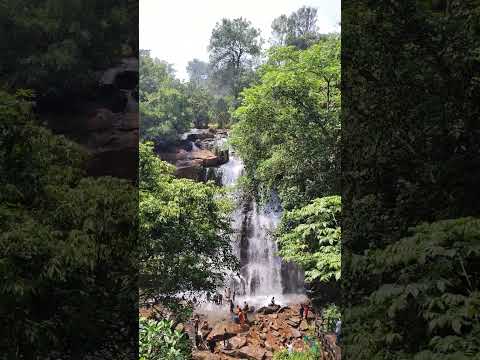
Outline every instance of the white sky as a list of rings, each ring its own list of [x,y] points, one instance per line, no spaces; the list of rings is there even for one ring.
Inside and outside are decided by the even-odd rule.
[[[256,28],[260,28],[263,38],[267,44],[271,34],[271,24],[273,19],[283,14],[289,15],[304,5],[318,8],[318,25],[320,32],[325,33],[340,30],[341,0],[140,0],[139,26],[140,30],[140,48],[150,50],[152,55],[173,64],[178,76],[182,79],[187,79],[186,67],[189,61],[195,58],[208,62],[208,53],[207,48],[212,30],[217,22],[225,17],[231,19],[241,17],[248,18]]]

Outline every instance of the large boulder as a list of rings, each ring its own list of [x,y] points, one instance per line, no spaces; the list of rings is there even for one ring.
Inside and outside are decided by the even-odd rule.
[[[100,108],[95,111],[92,115],[87,118],[86,125],[86,131],[89,132],[100,131],[110,129],[113,127],[114,121],[114,114],[110,109]],[[138,123],[137,126],[138,128]]]
[[[298,328],[301,331],[306,331],[310,328],[309,327],[308,323],[304,320],[302,320]]]
[[[270,305],[268,306],[262,307],[257,310],[257,314],[258,313],[266,315],[275,313],[280,309],[280,305]]]
[[[291,326],[294,327],[298,327],[300,324],[302,320],[301,318],[297,316],[294,316],[289,318],[285,321]]]
[[[212,151],[205,149],[200,149],[202,150],[197,150],[190,153],[189,152],[189,157],[192,159],[198,159],[202,160],[203,166],[206,167],[212,167],[217,166],[220,164],[219,159],[219,157],[215,155]]]
[[[243,332],[245,329],[241,327],[241,325],[229,322],[220,322],[214,326],[207,338],[207,340],[219,341],[224,339],[225,334],[227,338],[231,338]],[[226,333],[224,332],[226,328]]]
[[[263,360],[265,356],[266,350],[260,347],[250,346],[250,345],[234,351],[231,355],[235,357],[243,359],[256,360]]]
[[[197,140],[201,140],[210,139],[215,137],[215,134],[212,133],[208,131],[206,131],[204,132],[192,133],[187,135],[186,140],[188,140],[194,142]]]
[[[244,336],[242,336],[238,335],[240,336],[236,336],[230,339],[229,340],[229,344],[230,342],[231,349],[238,349],[243,347],[243,346],[247,345],[247,338]]]
[[[198,159],[195,160],[188,160],[184,162],[178,163],[176,169],[175,176],[181,178],[186,178],[199,181],[203,178],[203,174],[204,170],[202,161]]]

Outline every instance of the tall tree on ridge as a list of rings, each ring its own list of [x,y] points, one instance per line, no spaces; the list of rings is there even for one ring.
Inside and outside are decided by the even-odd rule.
[[[232,95],[237,98],[244,84],[248,70],[251,70],[253,57],[260,55],[261,45],[260,30],[253,27],[250,21],[243,18],[238,18],[231,20],[225,18],[218,22],[212,32],[210,43],[208,48],[210,52],[210,61],[217,78],[229,87]]]

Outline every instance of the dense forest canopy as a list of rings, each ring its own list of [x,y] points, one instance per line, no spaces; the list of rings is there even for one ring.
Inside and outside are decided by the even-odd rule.
[[[137,193],[128,181],[108,177],[90,178],[85,175],[87,154],[81,147],[41,126],[32,111],[31,95],[24,91],[11,95],[2,91],[0,95],[0,141],[2,148],[0,155],[1,220],[0,253],[2,278],[0,316],[0,325],[3,330],[0,345],[3,354],[10,358],[28,358],[52,356],[56,354],[86,354],[99,348],[116,333],[116,343],[129,341],[132,334],[124,333],[123,337],[118,336],[118,325],[129,330],[132,319],[121,314],[131,314],[131,307],[136,297],[134,291],[135,279],[130,275],[136,272]],[[91,303],[102,304],[92,308]],[[75,338],[68,338],[74,332]]]
[[[480,85],[474,74],[479,70],[478,1],[410,1],[362,2],[344,6],[342,42],[350,52],[343,54],[344,84],[343,90],[344,108],[342,136],[346,145],[342,149],[343,204],[342,241],[342,272],[345,307],[344,320],[346,357],[358,359],[475,359],[479,353],[479,228],[479,143]]]
[[[79,1],[48,0],[50,1],[7,0],[0,3],[0,22],[2,28],[0,38],[0,49],[2,56],[0,63],[0,81],[10,89],[23,88],[34,89],[40,98],[64,98],[74,95],[84,95],[90,91],[98,79],[97,73],[115,64],[118,59],[128,56],[136,56],[138,47],[138,36],[131,30],[137,27],[138,1],[126,0],[112,0],[100,2],[93,0]]]

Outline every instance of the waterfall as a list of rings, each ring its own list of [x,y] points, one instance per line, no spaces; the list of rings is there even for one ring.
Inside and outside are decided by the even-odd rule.
[[[303,273],[293,264],[285,264],[277,254],[278,249],[273,234],[281,218],[281,207],[278,199],[273,195],[268,203],[260,206],[254,199],[245,200],[238,188],[234,196],[236,203],[236,208],[232,216],[232,224],[235,234],[232,238],[232,244],[236,254],[240,260],[241,271],[230,278],[229,286],[236,291],[238,295],[252,303],[263,303],[274,295],[276,299],[285,298],[284,294],[303,294]],[[222,186],[234,186],[245,170],[242,161],[232,152],[229,161],[220,167],[221,175]]]

